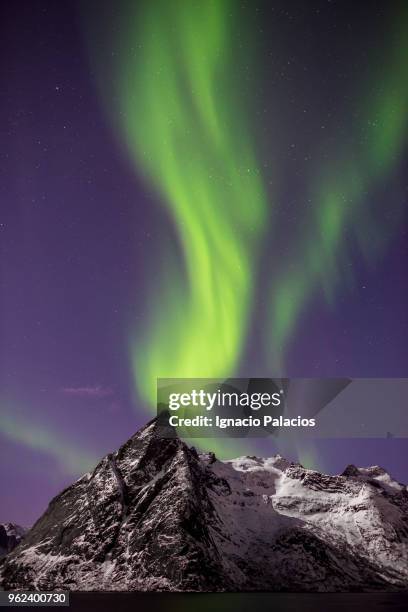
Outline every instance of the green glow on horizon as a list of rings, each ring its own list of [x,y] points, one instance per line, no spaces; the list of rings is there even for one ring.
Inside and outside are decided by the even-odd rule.
[[[52,456],[59,465],[62,471],[70,475],[78,475],[87,472],[97,464],[98,458],[87,454],[78,448],[74,448],[70,446],[54,431],[49,430],[43,425],[37,425],[24,419],[18,418],[10,412],[8,413],[2,408],[0,415],[0,436],[5,438],[14,443],[21,444],[34,451],[38,451]]]
[[[237,56],[231,36],[236,10],[233,2],[213,0],[184,1],[186,0],[143,2],[142,9],[129,14],[119,62],[119,101],[124,133],[132,159],[170,214],[176,231],[183,260],[180,265],[175,253],[163,252],[163,269],[158,273],[150,299],[150,320],[145,330],[138,329],[131,348],[135,379],[140,395],[151,406],[155,405],[156,377],[226,377],[233,374],[240,358],[247,331],[247,321],[253,295],[257,251],[266,220],[266,204],[261,180],[252,148],[242,101],[243,84],[234,83]]]
[[[408,117],[408,13],[405,9],[403,14],[397,17],[389,54],[370,89],[372,95],[367,95],[359,113],[360,118],[354,127],[357,136],[354,149],[335,153],[330,161],[316,170],[312,183],[312,199],[314,206],[311,216],[306,218],[304,236],[295,247],[294,254],[280,271],[279,278],[274,279],[271,291],[270,328],[270,361],[276,376],[284,370],[288,348],[295,334],[301,316],[313,295],[321,287],[328,302],[332,304],[335,290],[342,284],[352,283],[352,271],[351,260],[347,250],[350,241],[345,239],[345,233],[352,234],[366,260],[372,259],[390,237],[399,220],[397,208],[393,205],[394,218],[390,220],[387,227],[379,225],[370,206],[370,194],[390,173],[399,159],[407,139]],[[338,149],[345,149],[338,142]]]

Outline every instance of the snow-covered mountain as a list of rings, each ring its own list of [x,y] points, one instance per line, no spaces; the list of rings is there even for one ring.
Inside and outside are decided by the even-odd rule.
[[[20,542],[24,536],[26,530],[22,527],[16,524],[12,523],[0,523],[0,558],[6,555],[14,549]]]
[[[191,591],[258,590],[290,591],[395,590],[408,588],[408,488],[398,483],[379,467],[362,469],[350,466],[339,476],[323,475],[277,456],[266,459],[247,457],[221,463],[213,454],[200,455],[178,438],[162,439],[158,433],[158,423],[155,419],[127,441],[118,451],[103,458],[92,473],[88,473],[53,499],[47,510],[27,534],[22,543],[2,561],[0,575],[3,588],[106,590],[168,590]]]

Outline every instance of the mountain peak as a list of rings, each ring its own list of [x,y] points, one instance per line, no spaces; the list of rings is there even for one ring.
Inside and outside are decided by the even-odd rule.
[[[143,427],[116,451],[105,456],[92,471],[58,495],[15,550],[6,557],[0,572],[4,589],[156,590],[211,591],[234,590],[362,590],[408,588],[408,569],[405,561],[408,548],[408,492],[379,467],[359,468],[350,465],[340,476],[329,476],[288,461],[279,455],[267,458],[247,456],[228,461],[219,461],[212,452],[199,454],[179,439],[174,431],[163,439],[160,420],[156,418]]]

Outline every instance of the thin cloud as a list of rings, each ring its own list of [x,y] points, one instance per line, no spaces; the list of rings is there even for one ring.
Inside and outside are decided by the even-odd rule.
[[[61,389],[61,392],[66,395],[83,398],[89,398],[102,399],[108,397],[112,397],[114,394],[113,390],[109,387],[104,387],[100,385],[95,386],[73,387],[66,387]]]

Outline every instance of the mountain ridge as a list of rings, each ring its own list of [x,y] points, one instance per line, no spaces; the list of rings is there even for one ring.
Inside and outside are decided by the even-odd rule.
[[[3,561],[0,568],[0,580],[4,589],[30,588],[34,589],[101,590],[246,591],[256,590],[304,591],[406,590],[408,586],[408,487],[394,481],[382,467],[360,468],[350,465],[338,476],[324,475],[276,455],[270,458],[244,457],[222,462],[211,453],[199,454],[170,431],[168,438],[161,438],[162,425],[154,418],[115,451],[105,456],[94,469],[58,494],[21,542]]]

